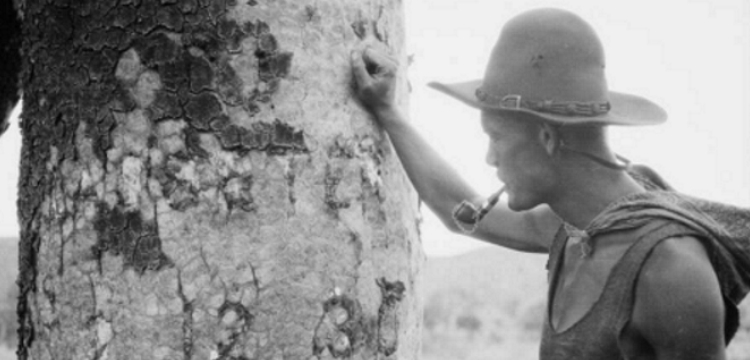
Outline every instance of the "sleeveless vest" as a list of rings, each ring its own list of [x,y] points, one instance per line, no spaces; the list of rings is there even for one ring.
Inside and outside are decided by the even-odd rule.
[[[555,360],[572,359],[579,360],[624,359],[619,341],[620,334],[631,318],[635,297],[635,288],[639,274],[652,250],[664,240],[675,237],[690,236],[702,239],[697,232],[677,222],[660,219],[655,219],[640,227],[626,231],[626,236],[636,239],[610,271],[606,282],[599,297],[584,316],[566,329],[557,332],[552,328],[550,316],[565,250],[567,239],[565,231],[561,229],[556,236],[551,249],[548,265],[549,287],[547,309],[545,315],[540,353],[540,360]],[[731,328],[732,324],[738,322],[737,312],[727,308],[727,334],[728,340],[734,332]]]

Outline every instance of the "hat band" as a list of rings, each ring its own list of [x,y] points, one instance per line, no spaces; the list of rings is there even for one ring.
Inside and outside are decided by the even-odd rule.
[[[487,93],[480,88],[475,91],[476,96],[483,104],[491,106],[498,106],[504,109],[525,109],[534,111],[567,116],[596,116],[603,115],[609,112],[611,106],[609,102],[591,102],[559,101],[549,100],[537,101],[523,100],[521,96],[513,94],[500,97]]]

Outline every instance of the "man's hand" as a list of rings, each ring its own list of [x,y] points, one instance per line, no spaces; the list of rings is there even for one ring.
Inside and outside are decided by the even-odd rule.
[[[395,110],[395,99],[396,77],[398,66],[396,61],[385,54],[372,48],[367,48],[363,50],[354,50],[351,54],[351,59],[354,81],[355,79],[355,92],[357,96],[367,108],[381,119],[381,115]]]

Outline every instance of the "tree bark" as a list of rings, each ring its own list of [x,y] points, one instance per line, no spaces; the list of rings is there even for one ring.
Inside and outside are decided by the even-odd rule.
[[[423,258],[418,232],[418,202],[386,138],[351,96],[350,50],[364,44],[386,47],[404,63],[401,0],[56,0],[23,2],[23,143],[19,201],[20,235],[19,359],[418,359],[421,312],[418,275]]]

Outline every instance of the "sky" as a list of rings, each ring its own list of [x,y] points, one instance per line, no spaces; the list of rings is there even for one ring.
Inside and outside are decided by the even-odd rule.
[[[576,12],[593,26],[604,44],[607,61],[607,76],[610,89],[645,96],[668,110],[669,119],[665,125],[637,128],[613,127],[610,131],[610,140],[615,151],[636,163],[646,164],[658,171],[678,190],[692,195],[742,206],[750,207],[750,3],[746,0],[629,0],[625,1],[583,0],[548,1],[536,0],[403,0],[407,33],[406,52],[414,57],[407,73],[412,86],[409,118],[421,133],[478,191],[489,195],[501,185],[484,159],[487,143],[479,124],[479,112],[426,87],[428,81],[460,81],[481,78],[490,52],[505,21],[524,11],[541,7],[558,7]],[[0,141],[0,219],[0,237],[16,237],[18,233],[15,205],[20,147],[20,137],[17,118]],[[488,245],[447,231],[427,207],[423,207],[422,243],[428,256],[454,255]]]

